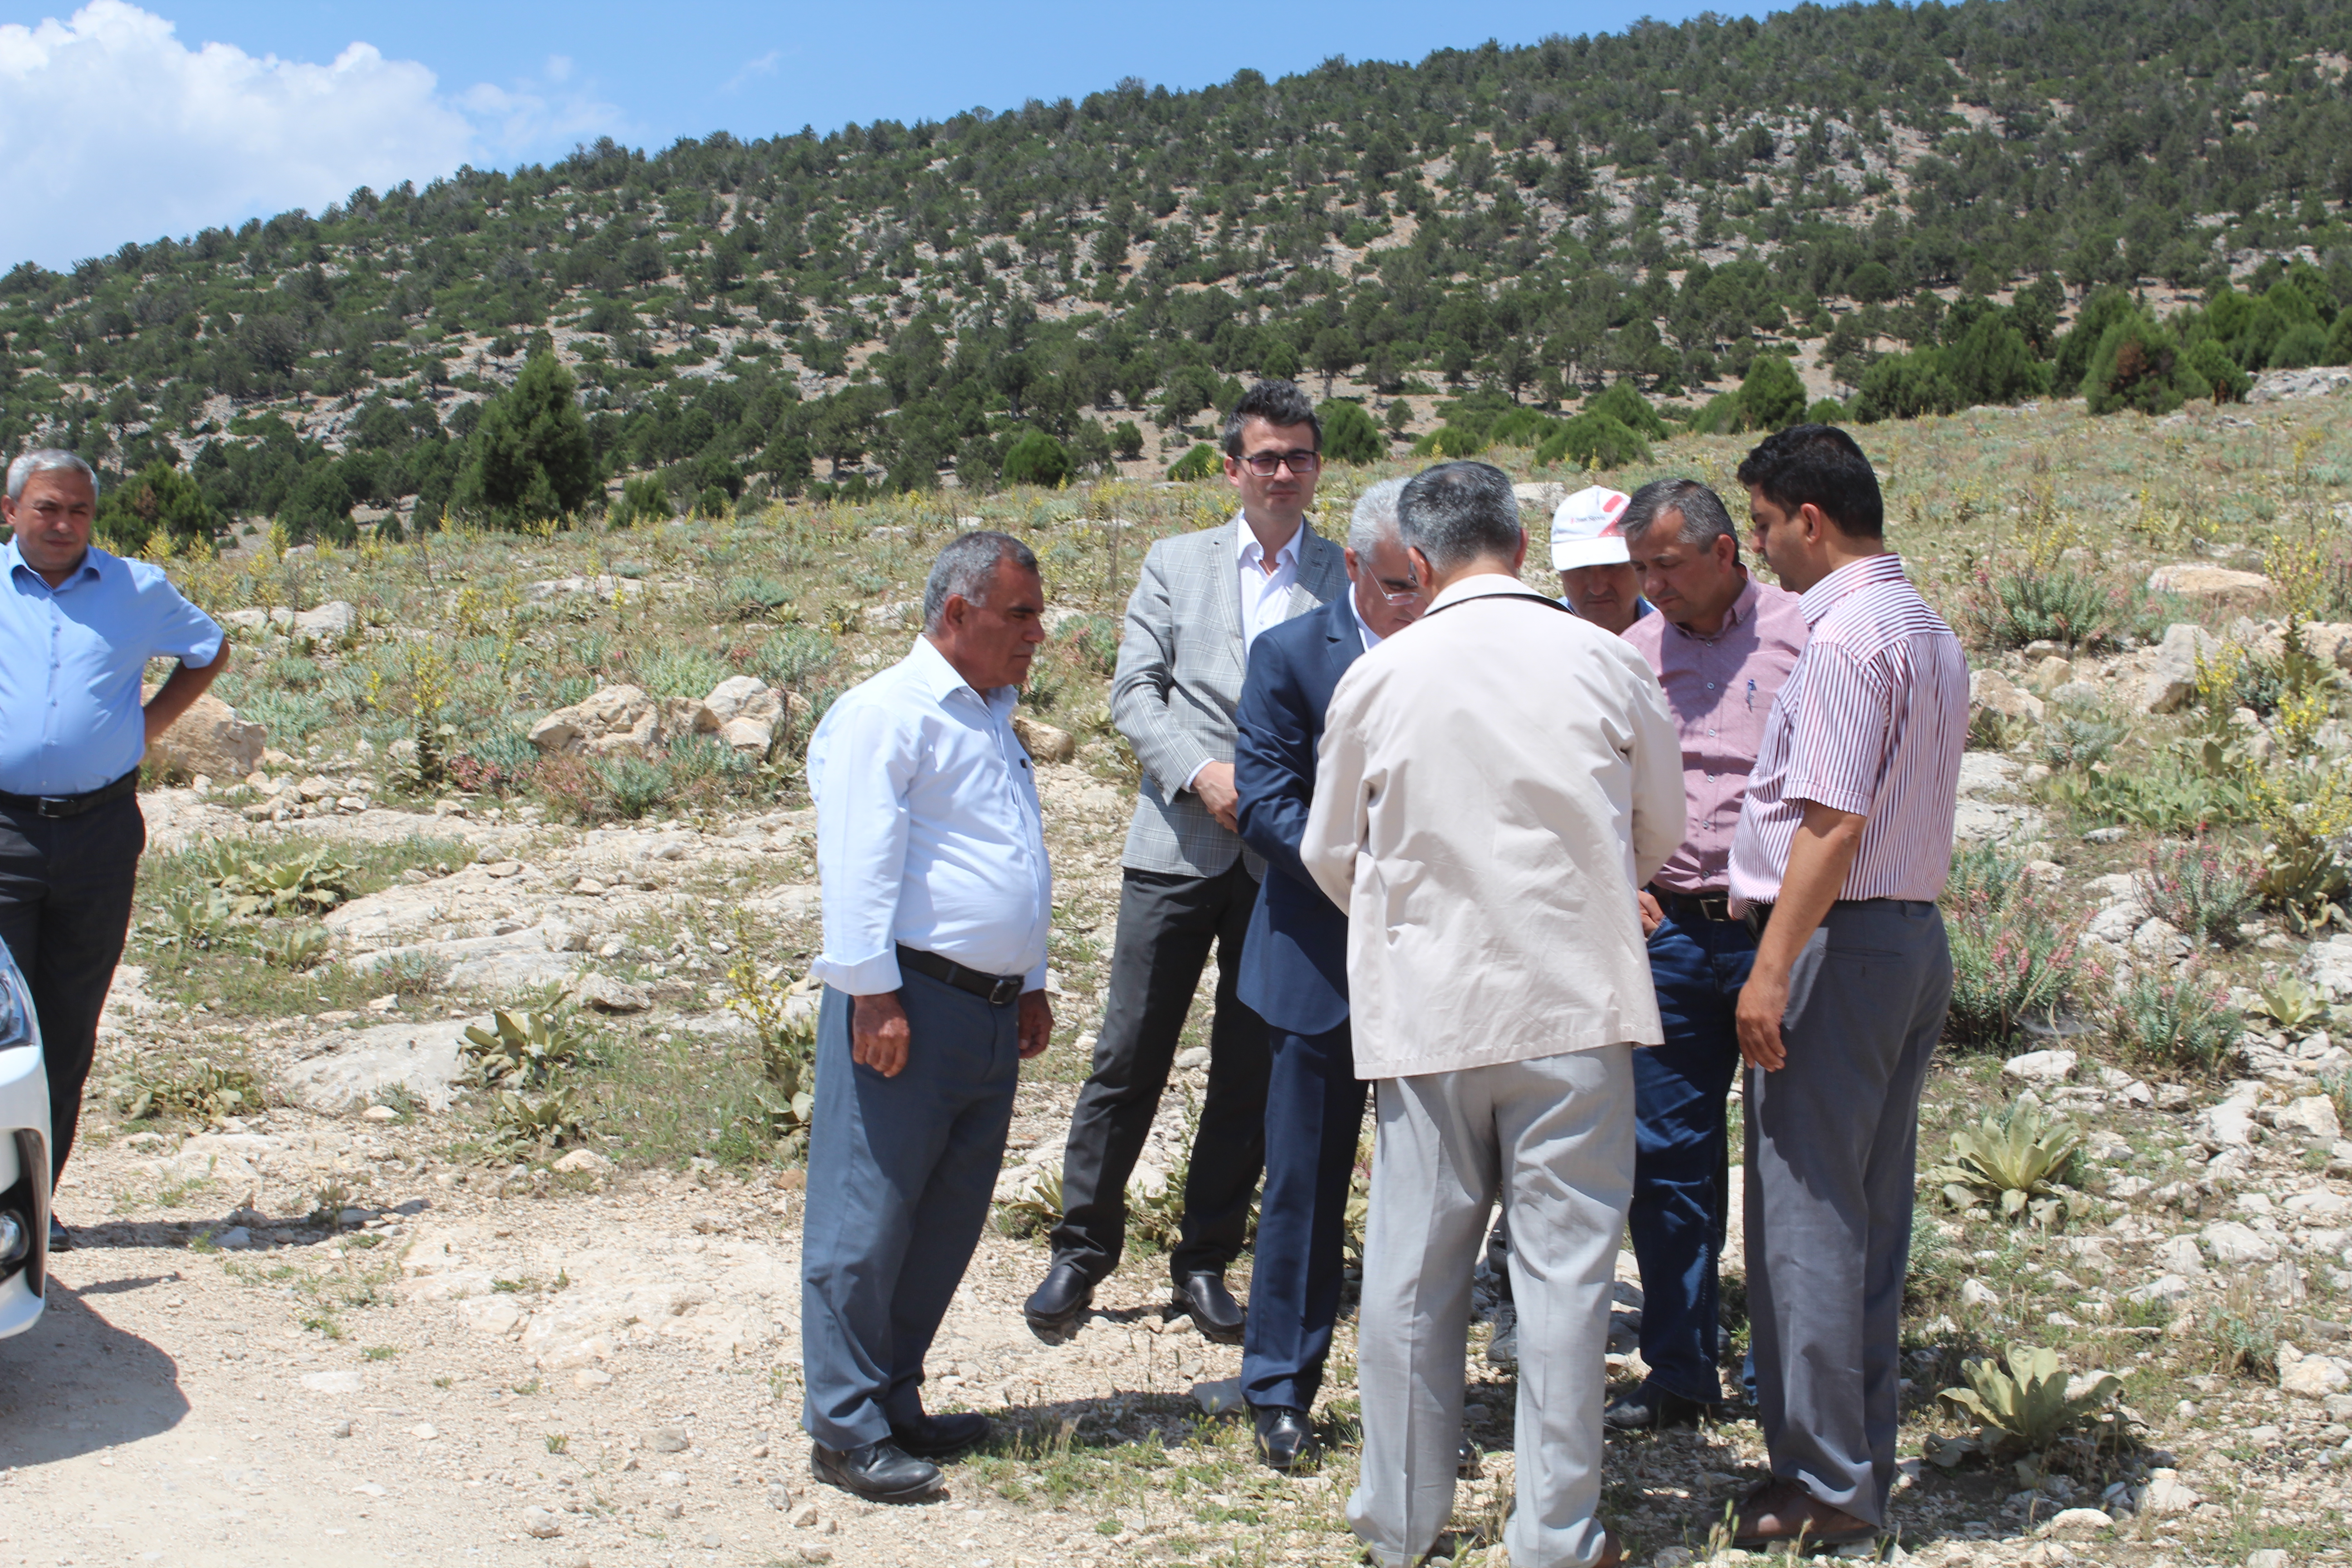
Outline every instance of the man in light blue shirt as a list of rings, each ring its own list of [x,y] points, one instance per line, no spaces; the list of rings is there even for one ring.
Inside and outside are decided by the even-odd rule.
[[[149,742],[165,731],[226,667],[222,628],[181,595],[158,566],[117,557],[89,544],[97,501],[96,477],[85,461],[69,452],[44,448],[22,454],[9,466],[3,514],[14,535],[0,556],[0,933],[28,983],[42,1031],[52,1115],[50,1155],[52,1182],[69,1154],[102,1005],[125,939],[145,827],[135,799],[138,767]],[[181,665],[143,707],[141,680],[149,659],[176,657]],[[48,1233],[52,1251],[70,1245],[53,1215]]]
[[[904,661],[856,686],[831,707],[809,744],[807,773],[817,812],[824,931],[814,1116],[803,1246],[804,1414],[816,1478],[876,1501],[910,1501],[938,1490],[943,1461],[985,1439],[989,1422],[976,1413],[933,1418],[921,1408],[922,1362],[972,1253],[992,1200],[1023,1061],[1045,1050],[1054,1023],[1045,991],[1052,884],[1031,760],[1010,727],[1011,712],[1043,632],[1043,588],[1033,552],[1007,534],[982,531],[962,535],[942,551],[926,584],[924,633]]]

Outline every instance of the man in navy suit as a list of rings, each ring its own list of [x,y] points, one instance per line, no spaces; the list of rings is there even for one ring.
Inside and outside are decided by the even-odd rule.
[[[1236,994],[1271,1026],[1273,1057],[1265,1114],[1265,1173],[1244,1342],[1242,1392],[1253,1409],[1259,1453],[1271,1468],[1284,1472],[1316,1456],[1308,1415],[1319,1386],[1338,1311],[1342,1275],[1345,1215],[1368,1085],[1355,1074],[1349,1023],[1346,914],[1307,876],[1297,849],[1310,805],[1326,709],[1339,678],[1361,653],[1417,620],[1427,600],[1397,535],[1401,478],[1372,486],[1353,509],[1345,559],[1351,592],[1262,633],[1250,655],[1237,712],[1234,776],[1240,837],[1269,865],[1247,928]]]

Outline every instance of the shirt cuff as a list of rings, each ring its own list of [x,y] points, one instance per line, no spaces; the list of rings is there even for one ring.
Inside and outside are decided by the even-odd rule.
[[[871,995],[897,992],[903,984],[894,946],[877,955],[852,963],[824,958],[818,966],[823,983],[849,995]]]
[[[1042,962],[1024,975],[1023,986],[1024,994],[1045,989],[1048,980],[1048,964]]]
[[[1200,773],[1216,759],[1210,758],[1204,760],[1192,770],[1180,787],[1178,793],[1192,791]]]

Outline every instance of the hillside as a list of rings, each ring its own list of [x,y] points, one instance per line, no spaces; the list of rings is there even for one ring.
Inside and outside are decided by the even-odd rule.
[[[277,517],[296,538],[397,509],[436,518],[456,500],[480,405],[547,350],[576,377],[601,485],[623,512],[720,510],[798,492],[996,486],[1013,444],[1034,429],[1058,444],[1012,478],[1164,467],[1246,376],[1294,373],[1366,403],[1391,433],[1427,433],[1445,396],[1485,420],[1513,403],[1559,410],[1621,380],[1713,428],[1769,422],[1759,409],[1707,401],[1770,353],[1789,356],[1805,401],[1836,395],[1855,417],[1903,416],[2100,386],[2150,411],[2231,390],[2240,372],[2352,358],[2350,2],[1977,0],[1958,6],[1859,5],[1436,53],[1415,66],[1332,60],[1305,75],[1174,93],[1131,79],[1079,100],[743,141],[723,132],[650,155],[603,142],[551,166],[478,173],[121,250],[59,274],[25,264],[0,279],[0,440],[60,440],[121,473],[165,460],[193,472],[212,523]],[[2126,332],[2154,369],[2136,386],[2100,342],[2136,309]],[[2061,330],[2105,286],[2095,334]]]

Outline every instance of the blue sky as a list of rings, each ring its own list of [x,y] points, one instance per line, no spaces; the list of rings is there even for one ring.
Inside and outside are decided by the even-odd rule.
[[[1511,1],[1150,10],[1097,4],[629,5],[587,0],[563,5],[410,0],[399,6],[218,0],[91,0],[75,10],[0,3],[0,201],[13,216],[0,266],[29,258],[55,268],[121,245],[303,205],[316,208],[362,184],[422,183],[467,163],[487,167],[544,160],[604,133],[650,150],[722,129],[746,138],[884,117],[906,121],[1095,91],[1129,75],[1178,89],[1223,81],[1244,65],[1278,77],[1333,56],[1414,61],[1435,48],[1618,29],[1645,15],[1674,20],[1706,10],[1761,15],[1764,6],[1684,4],[1535,5]]]

